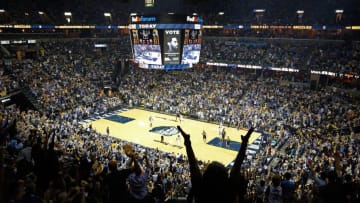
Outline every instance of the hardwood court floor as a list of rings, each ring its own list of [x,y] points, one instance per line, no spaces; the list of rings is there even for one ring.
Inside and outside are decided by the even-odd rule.
[[[106,128],[109,127],[111,136],[131,142],[136,143],[152,148],[157,148],[162,151],[185,154],[186,156],[186,151],[183,142],[183,138],[182,137],[179,145],[177,141],[177,134],[172,136],[164,136],[165,144],[160,142],[161,134],[149,131],[152,129],[159,126],[171,126],[175,127],[180,124],[184,131],[190,134],[192,145],[196,158],[199,160],[208,161],[218,161],[226,165],[232,162],[236,158],[237,151],[232,150],[219,147],[204,143],[202,136],[202,131],[205,130],[207,134],[207,142],[219,136],[219,125],[188,119],[184,119],[180,122],[175,120],[175,116],[171,116],[164,114],[156,113],[139,109],[131,109],[117,114],[118,116],[135,119],[126,123],[116,122],[103,118],[93,121],[92,122],[92,126],[98,133],[106,134]],[[234,128],[225,127],[226,136],[229,136],[231,140],[241,142],[240,135],[245,135],[247,131]],[[249,143],[250,144],[261,134],[254,132],[250,138]],[[149,116],[153,117],[152,127],[150,127]]]

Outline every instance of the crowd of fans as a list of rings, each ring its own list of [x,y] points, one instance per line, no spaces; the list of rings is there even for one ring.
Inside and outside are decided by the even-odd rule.
[[[233,69],[206,69],[183,72],[169,72],[165,73],[151,72],[144,74],[142,70],[134,69],[134,73],[124,82],[120,89],[120,93],[126,95],[130,105],[141,106],[155,110],[173,113],[179,111],[184,115],[215,122],[222,122],[227,125],[248,128],[252,126],[261,131],[272,133],[270,140],[275,141],[278,145],[268,146],[263,149],[257,159],[243,165],[250,170],[253,177],[259,176],[264,178],[271,172],[282,174],[289,172],[292,180],[296,180],[298,185],[307,186],[310,172],[308,161],[312,160],[317,172],[334,170],[337,155],[339,164],[337,174],[358,174],[359,163],[352,157],[358,157],[356,144],[358,140],[353,129],[359,125],[359,108],[357,100],[346,93],[334,88],[325,89],[320,91],[312,91],[306,87],[283,84],[276,78],[272,78],[270,74],[256,81],[252,81],[247,78],[239,78],[240,73]],[[285,153],[274,151],[276,146],[285,145]],[[275,157],[274,168],[268,169],[268,163],[271,157]],[[307,196],[308,189],[304,189],[298,198],[312,198]],[[350,156],[348,152],[356,154]]]
[[[277,194],[287,202],[298,200],[307,201],[319,199],[327,201],[335,195],[342,202],[356,202],[359,197],[359,137],[358,133],[360,105],[359,98],[347,91],[333,87],[314,91],[293,81],[305,82],[296,72],[290,78],[270,71],[259,71],[230,68],[210,67],[176,71],[147,70],[130,67],[128,74],[121,76],[120,85],[111,91],[104,91],[107,81],[112,87],[118,60],[129,56],[127,39],[108,39],[104,40],[49,40],[40,43],[46,52],[37,58],[13,62],[9,67],[5,67],[2,76],[8,80],[0,85],[7,88],[28,86],[42,109],[23,111],[17,107],[1,109],[1,167],[1,200],[9,201],[102,202],[111,202],[127,197],[132,203],[140,199],[162,202],[167,198],[188,194],[191,187],[189,163],[186,156],[159,151],[97,133],[90,125],[82,126],[78,122],[89,117],[112,111],[122,106],[144,108],[171,114],[179,112],[184,116],[240,128],[252,128],[271,135],[253,159],[245,160],[241,170],[248,184],[246,199],[273,199],[277,190],[283,190]],[[304,48],[298,47],[291,43],[286,46],[261,42],[244,44],[250,50],[236,56],[224,53],[241,53],[242,47],[228,42],[205,41],[202,54],[209,59],[236,61],[246,64],[284,66],[291,64],[302,64]],[[349,57],[358,64],[358,52],[335,45],[325,45],[324,51],[318,51],[319,57],[307,60],[303,67],[320,67],[331,62],[339,54]],[[104,43],[108,45],[107,49],[94,48],[94,43]],[[207,162],[200,160],[200,170],[206,168]],[[333,55],[323,54],[331,51],[330,47],[336,48]]]
[[[0,96],[3,97],[9,94],[15,90],[19,88],[19,86],[16,80],[12,79],[10,76],[5,73],[5,69],[2,68],[0,71]]]
[[[360,72],[359,55],[360,48],[358,43],[347,43],[343,41],[333,42],[314,41],[291,40],[282,40],[270,39],[262,41],[256,40],[233,39],[233,38],[221,40],[209,37],[204,40],[204,42],[201,54],[201,60],[205,62],[211,61],[216,62],[221,62],[254,65],[265,67],[277,67],[292,68],[302,70],[314,70],[327,71],[339,73],[352,73],[357,74]]]
[[[49,41],[41,45],[46,51],[45,56],[40,56],[38,61],[26,60],[20,63],[14,63],[11,67],[13,68],[12,75],[19,79],[19,83],[24,86],[28,86],[35,97],[47,111],[45,112],[58,113],[70,109],[77,112],[77,116],[80,118],[88,117],[89,113],[93,113],[92,108],[97,108],[97,111],[105,111],[110,106],[105,106],[102,101],[102,95],[98,94],[99,88],[109,85],[113,79],[112,74],[113,70],[121,56],[128,57],[128,54],[120,48],[116,50],[109,46],[116,46],[123,47],[123,43],[113,44],[110,39],[107,42],[110,50],[115,50],[105,57],[102,50],[94,47],[95,42],[91,40],[89,41],[82,41],[75,44],[73,40],[64,42],[54,41]],[[114,100],[107,100],[108,104]],[[111,105],[116,105],[116,102]]]

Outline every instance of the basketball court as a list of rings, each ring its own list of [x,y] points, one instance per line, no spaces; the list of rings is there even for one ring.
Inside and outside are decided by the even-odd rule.
[[[180,121],[174,116],[138,109],[131,109],[123,108],[117,111],[92,118],[81,122],[84,125],[92,124],[93,129],[100,133],[105,134],[108,126],[110,136],[131,142],[139,144],[152,148],[157,148],[162,151],[185,154],[186,156],[186,151],[183,143],[183,139],[175,126],[180,125],[184,131],[190,134],[193,149],[198,160],[209,161],[218,161],[226,165],[230,164],[235,158],[241,143],[241,135],[245,135],[248,131],[240,129],[231,128],[224,126],[226,133],[226,137],[229,136],[230,140],[230,144],[226,145],[219,135],[219,125],[184,118]],[[254,132],[250,138],[247,155],[253,155],[258,151],[261,140],[261,133]],[[204,142],[202,134],[204,129],[207,135],[206,143]],[[161,136],[165,137],[161,143]],[[149,124],[152,119],[152,125]],[[180,135],[180,142],[178,136],[178,135]]]

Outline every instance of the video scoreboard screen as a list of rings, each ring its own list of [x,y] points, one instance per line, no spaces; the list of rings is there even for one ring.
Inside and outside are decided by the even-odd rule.
[[[129,28],[134,61],[139,64],[139,67],[153,69],[177,69],[190,68],[194,64],[199,62],[202,38],[202,19],[197,16],[171,15],[131,15]]]
[[[181,63],[184,64],[190,63],[191,64],[195,64],[199,62],[201,46],[202,38],[202,31],[200,30],[192,30],[186,29],[185,32],[184,43],[183,50],[182,59]]]
[[[159,42],[159,38],[158,31],[155,29],[152,30],[148,29],[140,29],[136,30],[131,30],[133,48],[134,60],[138,63],[153,64],[160,65],[162,64],[161,59],[161,50]]]
[[[164,30],[164,60],[163,64],[180,64],[180,45],[179,45],[181,41],[181,30]]]

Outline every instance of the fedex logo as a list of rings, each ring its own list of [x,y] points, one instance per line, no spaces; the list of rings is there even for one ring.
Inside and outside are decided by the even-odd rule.
[[[199,23],[203,23],[203,19],[199,17],[195,16],[189,17],[191,16],[187,16],[186,21],[190,22]]]
[[[136,16],[132,16],[131,19],[132,22],[154,22],[156,21],[156,17],[152,17]]]

